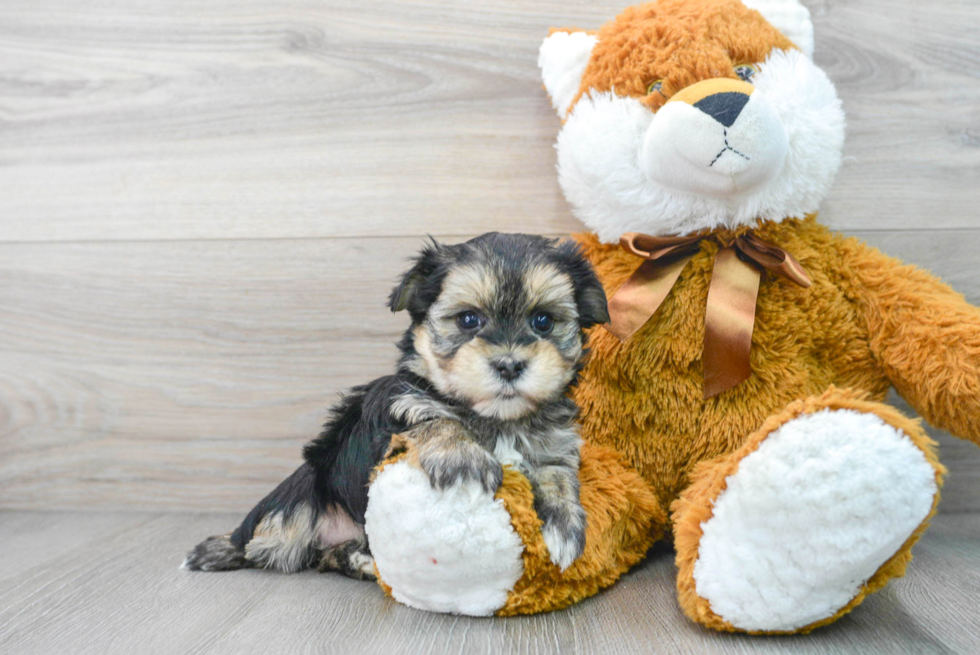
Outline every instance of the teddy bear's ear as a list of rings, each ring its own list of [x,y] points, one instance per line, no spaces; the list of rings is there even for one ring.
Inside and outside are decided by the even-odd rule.
[[[759,11],[771,25],[781,32],[809,58],[813,57],[814,43],[814,30],[809,11],[797,0],[742,0],[743,4],[752,9]]]
[[[543,83],[552,101],[553,106],[562,119],[566,118],[570,106],[578,91],[583,74],[597,40],[596,36],[580,31],[569,31],[553,30],[540,46],[538,64],[541,70]]]

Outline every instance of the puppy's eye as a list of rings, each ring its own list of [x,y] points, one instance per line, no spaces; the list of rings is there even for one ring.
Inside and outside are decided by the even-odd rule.
[[[532,316],[531,321],[532,329],[540,335],[545,335],[551,332],[554,326],[554,319],[546,313],[540,312]]]
[[[472,331],[482,327],[483,321],[479,314],[473,311],[464,311],[456,316],[456,323],[459,328],[464,331]]]
[[[653,82],[647,87],[647,95],[657,92],[662,93],[663,79],[658,79]]]
[[[734,71],[739,78],[744,81],[749,82],[753,76],[757,73],[757,69],[754,65],[746,63],[735,65]]]

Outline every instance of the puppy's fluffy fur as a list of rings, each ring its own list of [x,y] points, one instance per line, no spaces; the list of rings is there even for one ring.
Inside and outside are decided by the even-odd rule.
[[[391,311],[407,310],[413,320],[399,345],[402,354],[395,374],[353,389],[332,411],[321,435],[304,448],[305,463],[261,501],[232,533],[207,539],[188,553],[185,568],[208,571],[258,567],[290,572],[311,567],[339,571],[355,578],[372,578],[375,570],[363,529],[369,475],[389,450],[392,434],[415,442],[420,462],[434,487],[444,488],[470,478],[492,494],[502,480],[501,462],[517,466],[532,483],[536,509],[543,522],[542,532],[553,562],[566,569],[583,551],[586,516],[579,502],[577,408],[566,394],[584,363],[584,328],[609,320],[603,289],[576,245],[535,236],[490,233],[456,246],[433,243],[424,249],[389,298]]]

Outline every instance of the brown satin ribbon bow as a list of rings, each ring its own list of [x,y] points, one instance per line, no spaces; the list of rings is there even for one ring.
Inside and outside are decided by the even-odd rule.
[[[720,246],[714,261],[706,308],[703,358],[704,380],[704,398],[710,398],[737,385],[751,376],[750,353],[756,306],[762,268],[778,274],[805,288],[812,284],[805,270],[795,258],[783,249],[748,232],[726,236],[716,233],[700,233],[685,237],[657,237],[636,233],[626,233],[620,238],[623,249],[646,260],[616,292],[609,301],[610,322],[604,327],[622,342],[640,329],[662,304],[686,264],[700,248],[700,241],[713,238]]]

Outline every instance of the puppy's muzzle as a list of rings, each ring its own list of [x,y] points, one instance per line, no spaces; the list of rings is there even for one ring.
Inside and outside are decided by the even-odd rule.
[[[493,359],[490,363],[492,367],[502,379],[508,382],[512,382],[518,379],[527,367],[527,361],[511,356],[504,356]]]

